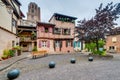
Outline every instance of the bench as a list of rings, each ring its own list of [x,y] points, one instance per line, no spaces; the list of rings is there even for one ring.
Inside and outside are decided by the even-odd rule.
[[[47,51],[46,50],[43,50],[39,51],[33,51],[32,53],[32,57],[33,59],[37,57],[38,56],[47,56]]]

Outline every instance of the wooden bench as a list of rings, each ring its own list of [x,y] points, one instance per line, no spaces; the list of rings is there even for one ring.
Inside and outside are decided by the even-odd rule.
[[[33,59],[37,57],[38,56],[42,57],[43,56],[47,56],[47,51],[46,50],[43,50],[39,51],[33,51],[32,53],[32,57]]]

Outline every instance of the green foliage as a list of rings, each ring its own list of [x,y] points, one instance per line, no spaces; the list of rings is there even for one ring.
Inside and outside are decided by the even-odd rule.
[[[37,49],[37,45],[36,47],[35,45],[32,51],[39,51]]]
[[[96,46],[96,44],[92,42],[90,43],[85,44],[85,48],[89,50],[88,51],[94,52],[93,51],[95,50]]]
[[[5,56],[9,57],[10,55],[10,53],[8,49],[5,49],[3,52],[3,56]]]
[[[102,55],[102,56],[106,55],[106,50],[104,48],[103,51],[97,50],[96,47],[96,43],[92,42],[90,43],[85,44],[85,48],[89,50],[87,51],[90,51],[94,54]],[[103,48],[105,43],[104,40],[99,40],[98,43],[99,48]]]
[[[13,57],[15,53],[15,51],[13,50],[9,50],[9,56]]]
[[[21,46],[15,46],[14,49],[19,50],[21,50]]]
[[[98,42],[99,46],[98,44],[99,47],[104,47],[105,43],[105,41],[103,40],[99,40]]]
[[[106,55],[106,51],[101,51],[97,50],[99,51],[96,50],[92,52],[94,53],[92,54],[96,54],[104,56]]]

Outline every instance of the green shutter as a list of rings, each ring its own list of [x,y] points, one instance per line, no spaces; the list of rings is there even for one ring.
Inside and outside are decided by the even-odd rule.
[[[76,41],[74,41],[73,43],[74,45],[74,49],[76,46]]]
[[[80,42],[77,42],[78,46],[79,48],[80,46]]]

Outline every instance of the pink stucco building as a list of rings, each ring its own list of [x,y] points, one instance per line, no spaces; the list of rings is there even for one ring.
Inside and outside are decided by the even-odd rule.
[[[75,20],[78,18],[69,16],[56,13],[54,13],[54,15],[50,18],[49,23],[46,23],[38,22],[37,27],[37,44],[38,44],[37,46],[38,50],[47,50],[48,53],[54,53],[54,52],[58,53],[63,52],[61,53],[72,52],[74,51],[73,46],[74,32],[75,24]]]

